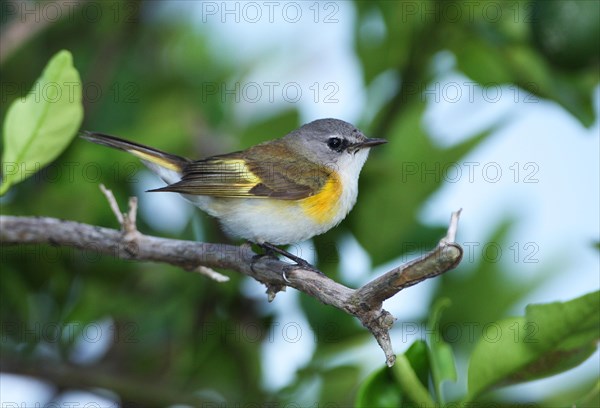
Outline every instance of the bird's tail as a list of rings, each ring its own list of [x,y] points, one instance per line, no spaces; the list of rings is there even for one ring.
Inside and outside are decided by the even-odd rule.
[[[191,161],[186,158],[164,152],[151,147],[129,141],[112,136],[94,132],[84,131],[80,133],[80,137],[94,143],[122,150],[127,152],[137,157],[151,170],[159,175],[166,182],[170,184],[174,183],[180,180],[183,168]]]

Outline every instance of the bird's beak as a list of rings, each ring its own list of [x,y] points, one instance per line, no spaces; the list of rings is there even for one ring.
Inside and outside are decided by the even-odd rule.
[[[387,143],[387,139],[377,138],[367,138],[365,141],[353,144],[352,146],[352,150],[357,151],[364,148],[370,148],[379,145]]]

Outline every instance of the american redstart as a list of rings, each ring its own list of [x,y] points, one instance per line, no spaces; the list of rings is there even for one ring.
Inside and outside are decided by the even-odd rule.
[[[305,261],[274,246],[300,242],[327,231],[340,223],[354,206],[358,193],[358,179],[371,147],[385,143],[385,139],[368,138],[353,125],[338,119],[320,119],[304,125],[281,138],[256,145],[245,150],[194,161],[143,145],[100,133],[84,132],[80,135],[89,141],[126,151],[137,157],[169,185],[151,191],[179,193],[201,209],[219,220],[226,233],[255,243],[267,250],[277,252],[305,266]]]

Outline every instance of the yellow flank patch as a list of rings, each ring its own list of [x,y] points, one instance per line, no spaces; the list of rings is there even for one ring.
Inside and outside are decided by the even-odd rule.
[[[316,194],[300,201],[301,207],[305,214],[321,225],[331,221],[336,216],[340,206],[339,201],[342,191],[342,185],[340,179],[335,173],[331,173],[327,181],[320,191]]]
[[[156,164],[164,168],[171,170],[177,171],[181,171],[181,168],[175,164],[159,156],[152,155],[136,150],[130,149],[128,152],[143,160]]]

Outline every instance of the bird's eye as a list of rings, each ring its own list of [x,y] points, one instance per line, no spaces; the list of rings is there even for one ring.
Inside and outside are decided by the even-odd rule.
[[[329,148],[336,151],[340,151],[342,148],[343,142],[341,138],[335,137],[331,137],[333,138],[328,139],[327,144]]]

